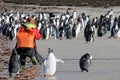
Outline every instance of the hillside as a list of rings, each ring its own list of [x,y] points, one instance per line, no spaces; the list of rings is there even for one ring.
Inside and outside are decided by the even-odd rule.
[[[90,6],[94,7],[105,6],[105,7],[110,6],[120,6],[120,0],[2,0],[6,3],[7,1],[7,3],[11,3],[24,4],[35,4],[44,6],[48,5],[46,6]]]

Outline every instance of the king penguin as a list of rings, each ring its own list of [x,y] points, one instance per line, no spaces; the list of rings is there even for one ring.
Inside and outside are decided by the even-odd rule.
[[[88,72],[89,70],[88,69],[91,65],[92,55],[91,55],[88,53],[84,54],[80,59],[79,62],[79,66],[81,70],[81,72],[86,71]]]
[[[55,75],[57,62],[63,63],[65,62],[61,59],[57,59],[54,54],[53,51],[53,49],[52,48],[48,48],[48,54],[45,60],[43,70],[44,68],[44,76],[47,77],[51,77]]]

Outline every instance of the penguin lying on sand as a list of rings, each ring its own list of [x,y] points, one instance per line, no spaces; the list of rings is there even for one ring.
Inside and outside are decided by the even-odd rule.
[[[44,76],[46,77],[50,77],[55,75],[57,62],[64,63],[64,61],[60,59],[57,59],[54,54],[53,51],[53,49],[52,48],[48,48],[48,54],[45,60],[44,65],[44,73],[45,71]]]
[[[92,55],[91,55],[88,53],[84,54],[80,59],[79,64],[81,71],[81,72],[86,71],[88,72],[89,70],[88,69],[91,65]]]

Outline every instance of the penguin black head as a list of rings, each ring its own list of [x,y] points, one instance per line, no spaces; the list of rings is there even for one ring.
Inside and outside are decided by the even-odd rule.
[[[48,48],[48,53],[54,52],[53,51],[53,49],[52,48]]]
[[[91,59],[91,55],[89,53],[85,53],[83,56],[85,57],[83,58],[90,59]]]

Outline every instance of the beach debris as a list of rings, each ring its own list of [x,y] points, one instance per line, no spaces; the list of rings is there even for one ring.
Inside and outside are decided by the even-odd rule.
[[[14,80],[35,80],[35,78],[39,75],[40,71],[34,66],[30,66],[30,67],[23,68],[18,75],[16,75]]]
[[[8,80],[8,77],[6,76],[0,76],[0,80]]]

